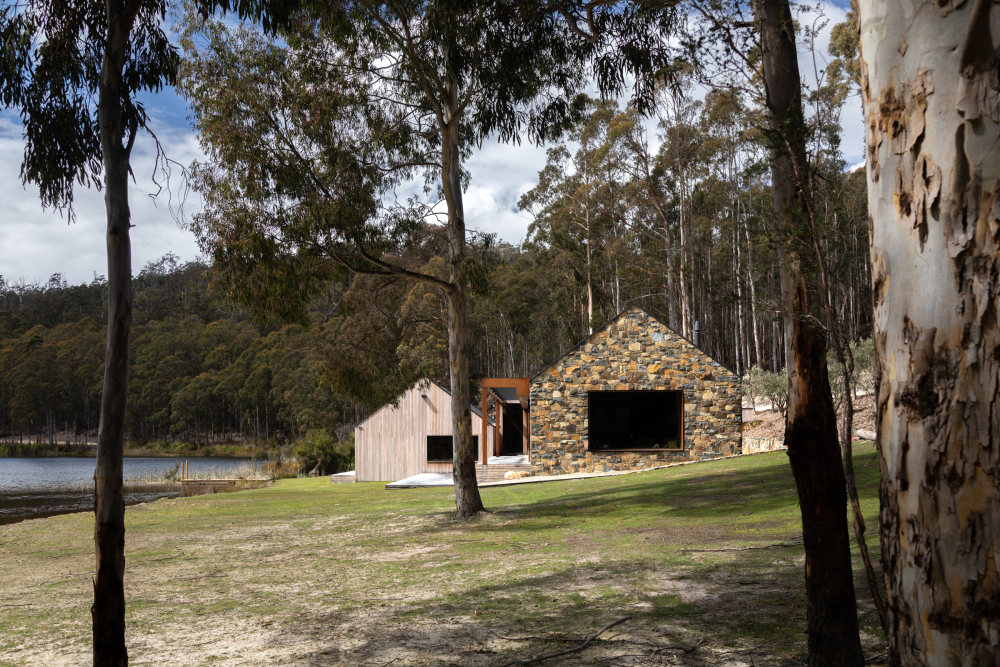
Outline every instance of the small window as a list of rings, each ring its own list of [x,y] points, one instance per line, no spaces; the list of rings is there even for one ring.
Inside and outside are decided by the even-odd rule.
[[[683,430],[682,399],[683,392],[653,390],[649,391],[608,391],[588,392],[589,451],[654,450],[674,450],[683,448],[682,434]]]
[[[453,462],[453,435],[429,435],[427,438],[427,462]],[[472,435],[475,450],[478,451],[478,435]]]

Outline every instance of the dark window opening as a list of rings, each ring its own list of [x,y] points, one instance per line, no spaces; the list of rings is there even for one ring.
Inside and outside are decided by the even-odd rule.
[[[500,455],[519,455],[523,453],[524,431],[523,419],[524,411],[520,404],[512,403],[504,405],[503,410],[502,438],[500,451]]]
[[[605,391],[588,393],[589,451],[637,450],[661,450],[682,448],[683,419],[682,410],[683,391]]]
[[[427,462],[453,462],[453,436],[449,435],[429,435],[427,438]],[[475,450],[478,452],[478,435],[472,435]]]

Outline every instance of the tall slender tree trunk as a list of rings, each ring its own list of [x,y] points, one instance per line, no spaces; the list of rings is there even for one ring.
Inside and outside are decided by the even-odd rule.
[[[751,321],[754,347],[755,361],[758,366],[763,366],[762,356],[761,339],[760,341],[757,307],[757,299],[753,269],[753,262],[752,247],[750,243],[750,237],[747,220],[748,216],[744,216],[744,229],[747,246],[746,278],[750,293]]]
[[[812,316],[819,307],[816,285],[810,286],[799,248],[813,245],[804,217],[810,213],[811,195],[805,151],[805,133],[794,31],[788,0],[755,0],[754,11],[760,32],[766,99],[772,134],[770,154],[773,202],[780,230],[781,291],[789,385],[785,438],[801,509],[806,560],[805,569],[809,658],[810,665],[850,666],[864,664],[859,637],[846,511],[846,492],[835,415],[826,364],[826,338]]]
[[[679,176],[679,204],[678,208],[679,214],[679,254],[678,275],[681,311],[681,334],[686,337],[691,338],[693,324],[691,310],[691,304],[687,282],[688,256],[687,247],[690,241],[687,236],[687,231],[685,221],[687,216],[685,182],[682,170]]]
[[[645,183],[650,200],[662,224],[666,278],[666,303],[668,315],[668,325],[673,331],[678,331],[678,320],[675,290],[673,245],[668,216],[654,181],[650,167],[647,146],[642,134],[635,134],[629,141],[629,146],[638,159],[642,177]]]
[[[674,251],[667,219],[664,215],[663,221],[664,237],[664,247],[665,267],[667,274],[667,282],[666,287],[667,295],[668,317],[669,325],[672,330],[677,331],[679,326],[678,319],[676,297],[675,275],[674,264]]]
[[[129,155],[136,128],[126,128],[123,121],[121,99],[125,93],[122,74],[131,27],[135,16],[135,5],[117,0],[107,0],[108,25],[99,93],[99,128],[105,173],[106,237],[108,264],[108,321],[95,479],[95,525],[96,569],[92,615],[93,637],[93,660],[95,665],[127,665],[128,657],[125,641],[124,556],[124,499],[122,481],[124,431],[129,361],[129,339],[132,311],[130,239],[130,214],[128,202]]]
[[[748,359],[746,341],[746,332],[743,311],[743,295],[741,281],[741,271],[742,267],[739,238],[738,211],[734,208],[734,219],[733,242],[734,255],[733,278],[736,297],[734,311],[734,336],[736,359],[735,367],[738,375],[742,376],[749,364]]]
[[[593,292],[592,261],[592,245],[589,236],[589,220],[587,227],[588,231],[586,261],[586,286],[587,296],[586,309],[587,313],[586,336],[593,334],[594,311]]]
[[[586,272],[587,310],[586,336],[590,336],[593,332],[594,312],[593,285],[593,254],[592,250],[593,244],[593,239],[591,226],[590,201],[592,187],[589,170],[589,162],[586,163],[587,171],[583,175],[587,199],[584,203],[584,225],[585,241],[587,246],[586,253]]]
[[[453,428],[453,439],[455,446],[453,465],[457,514],[461,517],[471,517],[484,509],[477,483],[476,472],[477,451],[472,438],[470,379],[467,333],[467,317],[463,270],[466,251],[466,233],[462,195],[459,140],[458,97],[457,83],[453,80],[449,82],[446,125],[442,129],[442,180],[448,213],[449,256],[448,260],[450,289],[446,290],[448,310],[449,366]],[[483,432],[484,443],[487,434]]]
[[[862,92],[867,124],[867,162],[876,346],[880,375],[877,397],[878,437],[882,474],[882,545],[889,617],[890,660],[893,665],[995,665],[1000,663],[1000,351],[1000,81],[1000,6],[986,1],[906,4],[860,1]]]

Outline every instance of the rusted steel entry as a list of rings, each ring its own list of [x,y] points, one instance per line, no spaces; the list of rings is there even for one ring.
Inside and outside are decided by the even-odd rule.
[[[530,437],[529,418],[529,378],[484,378],[481,383],[482,389],[482,432],[486,433],[488,419],[487,412],[489,396],[493,396],[497,410],[494,433],[493,454],[498,456],[503,446],[504,424],[504,405],[516,405],[521,412],[522,424],[521,452],[525,455],[529,455],[529,441]],[[481,444],[481,464],[486,466],[490,453],[487,438],[483,438]]]

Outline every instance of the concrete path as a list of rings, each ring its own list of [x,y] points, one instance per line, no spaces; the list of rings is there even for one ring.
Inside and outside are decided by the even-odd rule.
[[[355,471],[353,470],[344,472],[330,475],[331,483],[351,483],[355,482]]]
[[[479,484],[479,488],[507,486],[548,482],[616,476],[634,474],[654,470],[690,465],[701,463],[742,457],[749,454],[734,455],[688,461],[683,461],[636,470],[586,473],[577,473],[557,475],[544,475]],[[446,474],[423,473],[394,482],[386,485],[385,489],[412,488],[450,486],[454,484],[452,475]]]
[[[577,473],[557,475],[547,475],[484,483],[477,484],[481,488],[516,485],[590,478],[615,476],[636,473],[644,470],[618,471],[591,473]],[[422,473],[385,485],[386,489],[416,488],[431,487],[454,486],[454,481],[452,475],[439,473]]]
[[[421,488],[428,487],[434,487],[455,486],[452,474],[436,473],[421,473],[385,485],[385,489]]]

